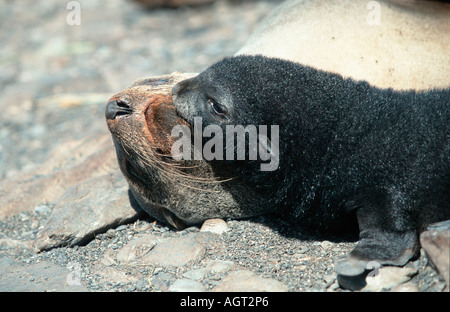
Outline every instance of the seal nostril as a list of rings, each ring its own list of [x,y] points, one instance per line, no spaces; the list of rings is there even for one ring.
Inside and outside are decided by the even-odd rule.
[[[123,108],[130,109],[130,106],[125,102],[121,100],[117,100],[116,103],[118,107]]]
[[[117,116],[132,114],[132,110],[130,106],[125,102],[121,100],[112,100],[107,103],[105,111],[105,115],[106,119],[110,120],[114,120]]]

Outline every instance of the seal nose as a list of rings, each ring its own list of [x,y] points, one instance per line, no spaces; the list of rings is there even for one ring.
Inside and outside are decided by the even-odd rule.
[[[121,100],[112,100],[107,103],[105,111],[105,115],[106,119],[110,120],[114,120],[117,116],[132,114],[132,110],[130,106],[125,102]]]

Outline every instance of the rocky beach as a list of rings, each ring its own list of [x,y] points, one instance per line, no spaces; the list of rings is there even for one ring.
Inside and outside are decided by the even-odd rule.
[[[350,291],[338,283],[334,269],[334,260],[347,254],[356,244],[356,237],[319,237],[293,230],[288,222],[268,215],[242,220],[208,220],[205,224],[177,231],[147,216],[129,198],[127,185],[118,168],[114,150],[104,117],[105,104],[112,95],[126,88],[136,79],[176,72],[197,73],[224,57],[233,55],[246,40],[258,23],[280,1],[212,1],[194,6],[162,7],[148,7],[132,1],[72,1],[80,4],[79,25],[73,19],[74,7],[65,1],[35,1],[17,4],[11,1],[0,0],[0,43],[0,89],[2,113],[0,123],[0,291],[29,291],[202,292],[343,292]],[[403,267],[381,267],[370,273],[361,291],[374,292],[387,291],[448,292],[448,254],[450,238],[448,232],[435,227],[421,236],[422,249],[419,257]]]

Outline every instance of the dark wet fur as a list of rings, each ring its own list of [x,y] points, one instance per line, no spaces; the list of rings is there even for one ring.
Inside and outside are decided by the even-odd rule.
[[[405,250],[417,251],[419,233],[430,223],[450,219],[450,89],[423,92],[407,91],[403,92],[376,88],[365,82],[359,82],[336,75],[282,60],[258,56],[241,56],[226,59],[212,66],[197,77],[179,83],[174,103],[182,117],[189,122],[196,116],[202,116],[205,124],[270,125],[275,124],[280,126],[280,168],[273,172],[260,172],[258,162],[235,161],[233,167],[246,183],[252,185],[273,211],[278,211],[317,231],[335,230],[348,225],[346,221],[357,215],[361,240],[352,254],[361,259],[375,259],[394,264],[403,264]],[[219,120],[210,114],[205,103],[208,96],[228,107],[228,120]]]

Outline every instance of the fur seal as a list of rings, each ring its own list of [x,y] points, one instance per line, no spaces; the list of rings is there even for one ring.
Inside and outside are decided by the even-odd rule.
[[[450,44],[450,4],[437,1],[393,0],[368,1],[362,0],[291,0],[286,1],[269,13],[235,55],[260,55],[279,58],[358,80],[365,80],[374,86],[399,90],[426,90],[432,88],[444,88],[450,86],[450,59],[448,51]]]
[[[266,19],[236,55],[249,55],[262,54],[267,57],[276,57],[359,80],[364,79],[372,85],[384,88],[425,90],[431,88],[448,87],[450,83],[448,75],[450,62],[446,50],[450,23],[448,6],[442,5],[424,10],[415,10],[415,4],[411,7],[381,1],[381,25],[369,27],[365,20],[369,12],[366,7],[367,1],[360,0],[342,3],[336,0],[324,1],[294,0],[285,2]],[[258,188],[247,175],[236,175],[234,162],[196,161],[174,160],[169,151],[175,139],[170,132],[177,125],[190,125],[176,114],[170,94],[173,85],[196,75],[173,74],[165,76],[139,80],[127,89],[113,96],[108,103],[105,114],[115,146],[120,167],[138,204],[150,215],[177,228],[199,223],[208,218],[242,218],[270,212],[272,208],[261,194],[264,188]],[[404,223],[414,229],[404,235],[411,240],[402,241],[397,234],[391,238],[382,234],[374,249],[380,248],[380,256],[390,246],[396,246],[399,253],[405,247],[405,255],[390,262],[400,264],[415,252],[408,247],[417,247],[417,242],[413,233],[428,221],[424,220],[413,223]],[[305,209],[301,218],[303,225],[308,225],[309,220],[315,220],[321,228],[346,227],[337,220],[351,220],[357,210],[330,210],[331,221],[321,221],[320,212]],[[346,275],[358,275],[370,259],[381,258],[373,254],[357,252],[335,266],[338,273]],[[362,231],[360,241],[370,246],[370,236]],[[397,189],[398,204],[407,204],[401,200],[402,189]],[[320,203],[317,199],[310,197],[311,208]],[[291,201],[299,196],[297,190],[292,188]],[[430,203],[424,202],[424,211],[432,211]],[[338,183],[337,176],[330,176],[330,182]],[[373,229],[382,221],[374,219]],[[430,186],[430,193],[438,194],[440,189],[433,190]],[[423,139],[429,131],[425,130],[419,137]],[[440,218],[429,214],[429,221]],[[448,149],[446,158],[441,161],[448,164]],[[395,197],[395,190],[391,188],[391,196]],[[286,214],[294,213],[286,207]],[[272,174],[266,171],[261,177]],[[404,138],[414,138],[409,134]],[[390,263],[385,258],[382,263]],[[270,184],[277,185],[275,180]]]
[[[260,171],[258,165],[262,160],[246,161],[227,161],[229,170],[241,178],[243,185],[252,185],[251,201],[259,202],[262,198],[267,211],[282,211],[289,216],[322,232],[338,229],[356,216],[361,239],[348,258],[337,266],[337,270],[349,276],[364,271],[368,262],[375,261],[381,264],[404,265],[418,250],[418,235],[430,223],[450,219],[450,89],[440,89],[418,92],[376,88],[363,81],[358,81],[288,61],[260,56],[237,56],[219,61],[197,76],[180,82],[173,89],[174,104],[178,115],[192,126],[197,115],[203,118],[202,128],[214,123],[224,130],[229,125],[279,125],[279,169],[272,171]],[[221,161],[213,160],[210,167],[222,166]]]

